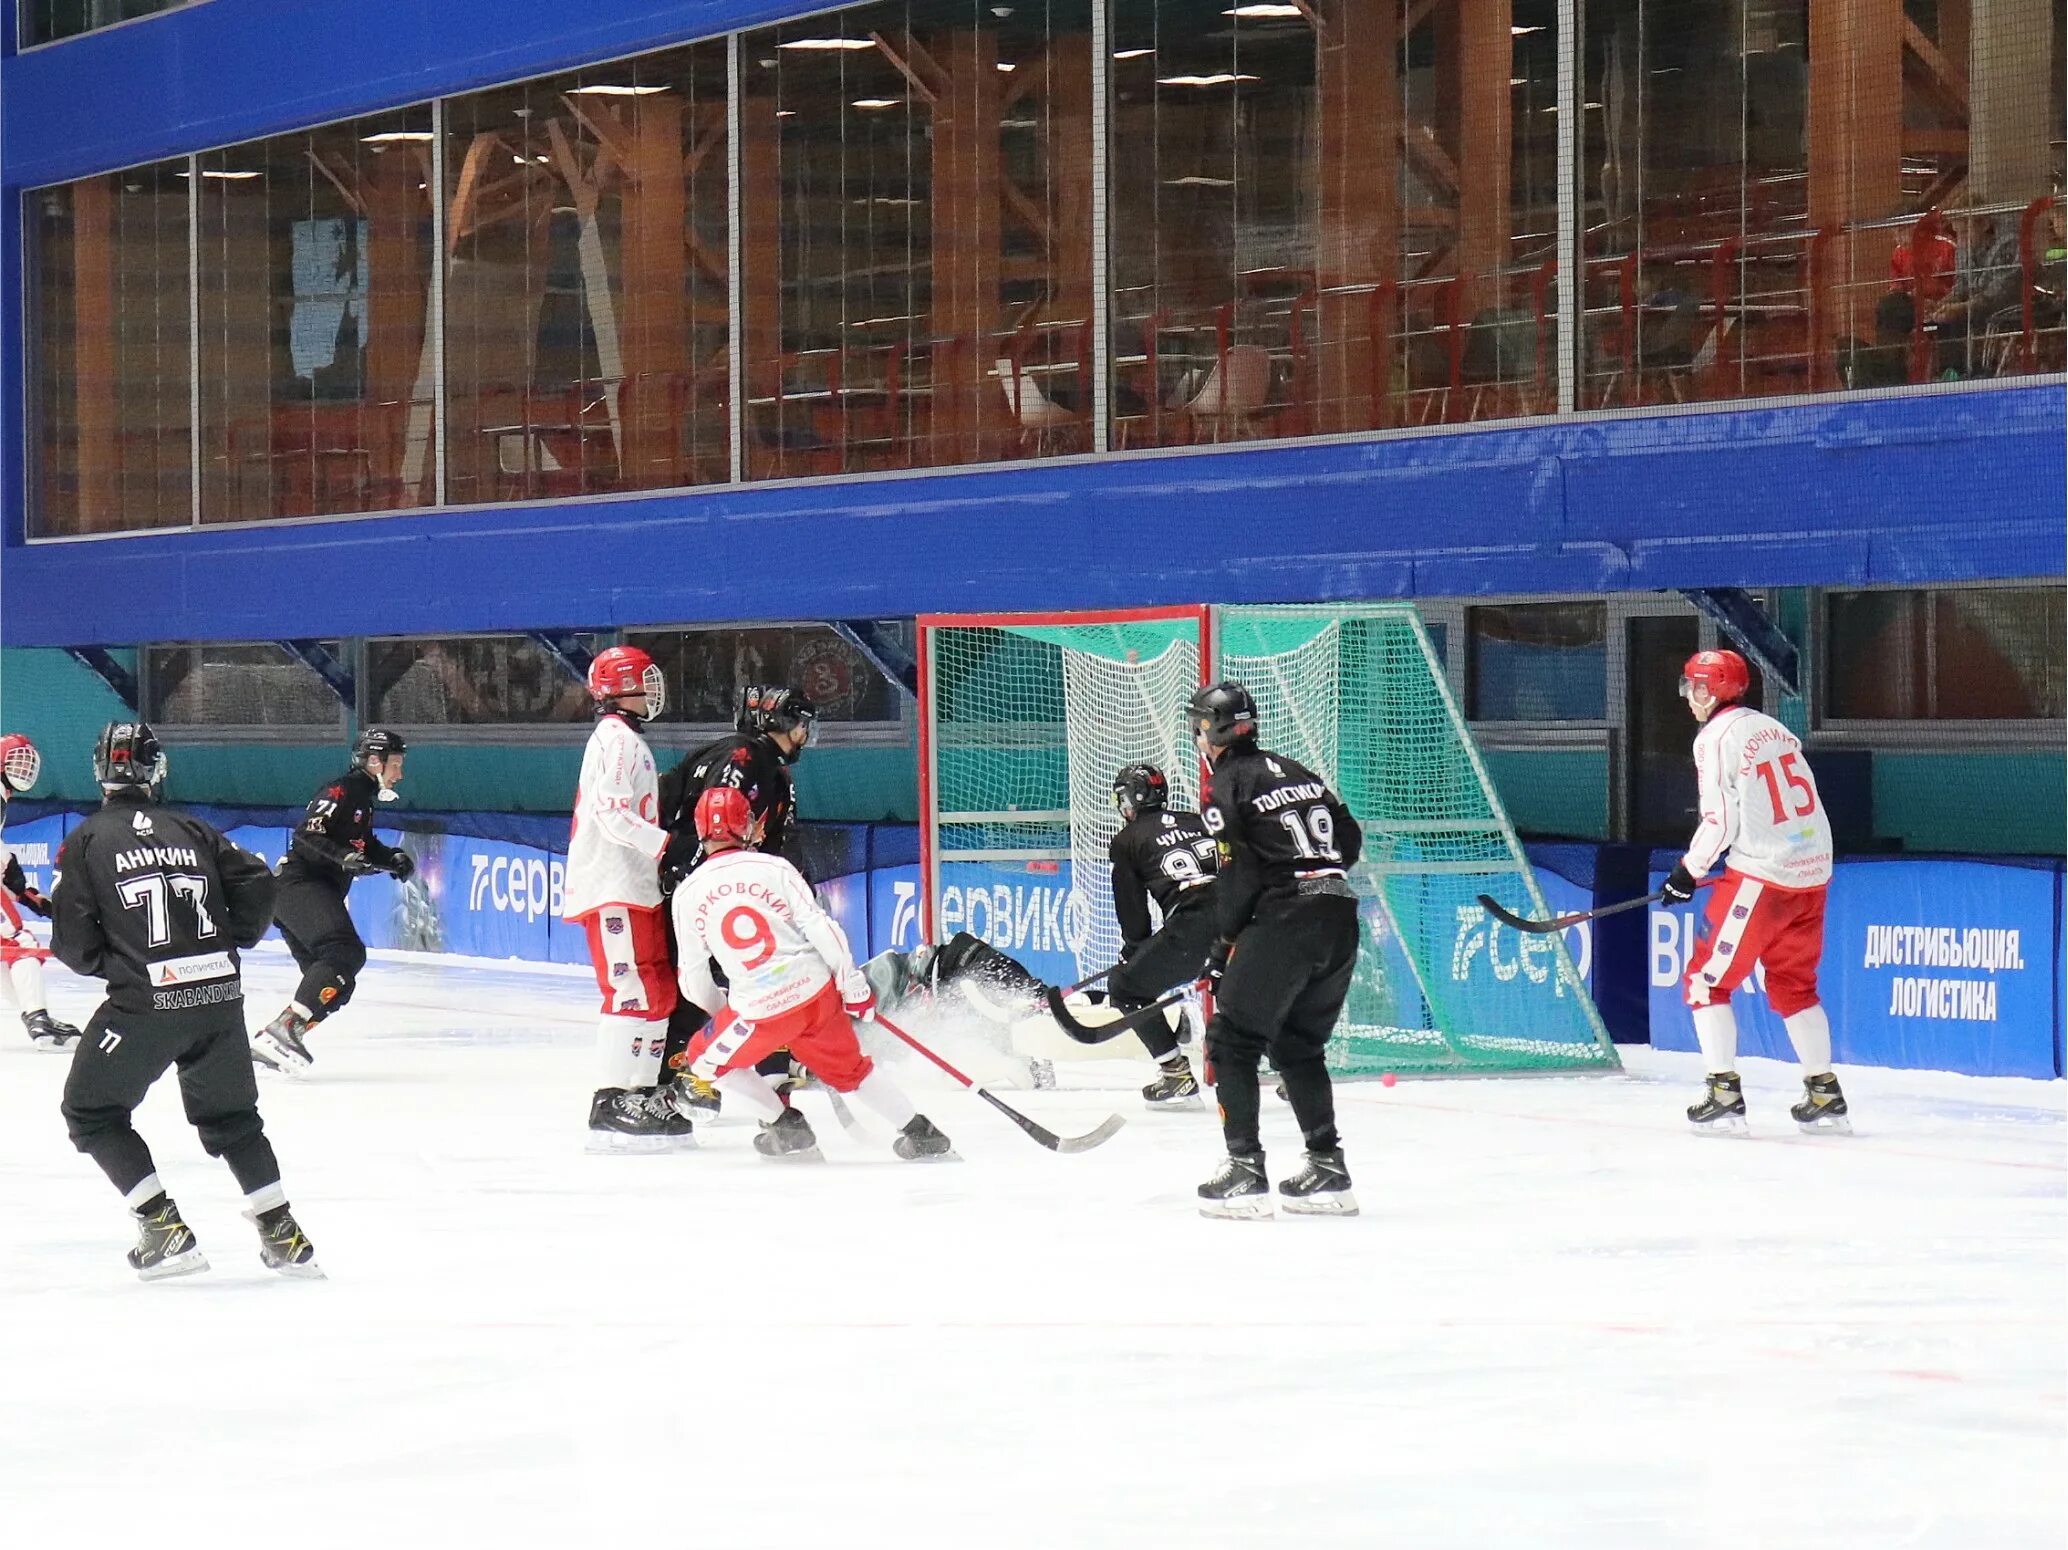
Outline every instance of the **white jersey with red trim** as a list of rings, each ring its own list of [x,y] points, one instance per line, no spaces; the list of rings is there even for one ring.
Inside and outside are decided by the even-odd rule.
[[[741,849],[724,851],[705,860],[677,888],[673,897],[681,993],[707,1010],[716,1011],[726,997],[736,1015],[746,1020],[777,1015],[809,1002],[832,979],[845,1002],[860,1002],[868,997],[868,984],[856,966],[845,933],[818,903],[802,874],[783,857]],[[714,957],[724,970],[728,984],[720,992],[707,966]]]
[[[1804,889],[1827,885],[1832,875],[1833,842],[1829,821],[1799,738],[1779,721],[1748,707],[1733,705],[1718,710],[1697,734],[1693,750],[1699,781],[1701,823],[1682,861],[1690,875],[1701,878],[1727,850],[1731,870],[1786,888]]]
[[[662,902],[657,863],[669,837],[658,821],[658,776],[653,754],[642,736],[622,717],[611,713],[600,718],[586,746],[575,803],[563,889],[563,918],[574,920],[609,903],[653,908]]]

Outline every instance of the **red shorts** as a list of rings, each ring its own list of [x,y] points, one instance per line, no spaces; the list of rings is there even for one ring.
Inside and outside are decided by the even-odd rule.
[[[27,958],[40,962],[48,961],[50,954],[28,931],[13,896],[5,888],[0,888],[0,966],[7,966]]]
[[[836,985],[831,981],[810,1001],[790,1011],[751,1021],[736,1017],[728,1007],[690,1043],[687,1054],[693,1071],[705,1080],[754,1065],[771,1053],[787,1047],[797,1060],[835,1092],[850,1093],[872,1072],[874,1062],[863,1052]]]
[[[1694,950],[1684,988],[1689,1006],[1725,1003],[1758,963],[1764,965],[1766,995],[1776,1014],[1784,1018],[1818,1004],[1817,971],[1823,948],[1826,887],[1787,889],[1730,871],[1711,890],[1706,912],[1708,932]]]
[[[639,906],[608,904],[579,917],[587,933],[592,961],[603,997],[603,1014],[649,1021],[666,1019],[677,1005],[677,986],[669,956],[662,905]]]

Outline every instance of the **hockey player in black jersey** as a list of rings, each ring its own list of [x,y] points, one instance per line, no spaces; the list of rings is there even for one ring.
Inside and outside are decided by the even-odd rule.
[[[749,849],[784,856],[809,878],[800,849],[791,768],[817,739],[817,709],[803,692],[783,687],[751,685],[740,688],[735,697],[734,733],[688,755],[661,779],[659,789],[660,822],[673,834],[696,846],[694,811],[702,791],[723,785],[745,792],[755,826]],[[709,1018],[693,1001],[683,999],[672,1014],[668,1031],[666,1071],[681,1072],[689,1042]],[[665,1089],[691,1120],[717,1114],[720,1098],[710,1084],[690,1075],[666,1083]],[[788,1076],[788,1054],[771,1055],[759,1068],[767,1075]],[[672,912],[667,912],[671,961],[675,955]],[[683,873],[663,878],[663,889],[670,892]],[[699,849],[689,871],[703,858]]]
[[[1220,1171],[1198,1190],[1203,1215],[1263,1218],[1273,1207],[1259,1135],[1259,1060],[1267,1051],[1283,1080],[1306,1145],[1305,1166],[1278,1186],[1288,1212],[1349,1215],[1357,1210],[1340,1146],[1324,1052],[1351,985],[1359,943],[1358,905],[1346,875],[1361,855],[1362,831],[1346,807],[1319,777],[1288,757],[1260,749],[1255,701],[1241,684],[1225,682],[1195,692],[1187,714],[1196,745],[1211,767],[1201,816],[1221,848],[1215,903],[1217,932],[1206,971],[1217,995],[1206,1039],[1229,1154]]]
[[[1123,939],[1122,960],[1106,978],[1107,1004],[1124,1013],[1138,1010],[1173,988],[1197,980],[1216,933],[1213,905],[1217,847],[1199,814],[1168,809],[1168,781],[1162,770],[1149,762],[1122,767],[1113,780],[1113,799],[1124,825],[1109,845],[1112,899]],[[1151,1108],[1198,1108],[1201,1104],[1199,1084],[1167,1021],[1154,1017],[1136,1031],[1160,1067],[1158,1078],[1142,1090],[1145,1101]],[[1149,906],[1152,897],[1162,918],[1160,927],[1153,926]]]
[[[301,1074],[313,1064],[306,1040],[312,1028],[348,1003],[368,954],[345,904],[353,878],[383,871],[404,882],[415,870],[411,856],[378,840],[372,831],[377,803],[394,802],[405,762],[406,742],[392,730],[372,726],[362,731],[354,743],[351,767],[312,797],[279,869],[275,920],[303,976],[288,1006],[251,1038],[251,1059],[272,1070]]]
[[[54,955],[80,975],[107,981],[107,994],[74,1051],[61,1106],[72,1143],[95,1161],[122,1194],[139,1224],[139,1241],[128,1260],[144,1280],[160,1279],[208,1269],[194,1235],[158,1178],[151,1152],[132,1125],[133,1114],[157,1079],[176,1064],[185,1111],[208,1153],[228,1163],[259,1233],[262,1263],[286,1275],[320,1277],[312,1247],[288,1208],[275,1152],[263,1128],[244,1030],[239,950],[254,946],[270,925],[276,882],[260,859],[238,848],[208,825],[161,804],[157,794],[166,761],[148,724],[114,722],[100,734],[93,761],[105,804],[63,842],[52,897]]]

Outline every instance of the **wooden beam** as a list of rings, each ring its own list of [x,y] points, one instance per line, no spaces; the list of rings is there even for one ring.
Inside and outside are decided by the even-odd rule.
[[[686,314],[688,259],[687,179],[683,170],[684,103],[672,93],[639,98],[632,118],[620,238],[623,368],[633,401],[624,414],[621,453],[626,483],[633,488],[652,488],[676,482],[683,461],[676,427],[670,413],[671,384],[687,374],[691,362]]]
[[[1037,238],[1045,251],[1052,246],[1051,224],[1043,207],[1016,185],[1001,177],[1000,188],[1004,209],[1011,212],[1029,232]]]
[[[781,123],[775,116],[779,106],[772,92],[749,92],[742,98],[739,202],[741,270],[738,285],[744,377],[749,398],[774,397],[781,383],[782,319],[781,303],[785,269],[782,241]],[[750,450],[758,426],[748,405],[735,405],[735,412],[748,417]]]
[[[448,216],[446,242],[448,259],[464,236],[470,231],[474,208],[484,180],[489,156],[503,144],[497,135],[491,132],[476,134],[469,144],[457,176]]]
[[[913,47],[912,54],[942,75],[931,124],[931,325],[934,338],[958,341],[946,379],[935,373],[933,461],[991,461],[1003,451],[1007,402],[992,374],[1002,319],[1000,289],[1002,166],[999,130],[1003,89],[997,66],[997,36],[989,30],[967,29],[942,33],[929,48]]]
[[[426,192],[419,188],[415,161],[396,145],[373,155],[362,181],[367,222],[369,291],[366,301],[366,405],[360,431],[377,485],[403,478],[408,406],[421,370],[429,288]],[[414,504],[415,491],[404,491],[404,499]]]
[[[77,533],[99,532],[122,527],[117,376],[118,370],[115,251],[115,175],[81,179],[72,184],[73,349],[74,415],[77,438]]]
[[[1511,230],[1512,108],[1513,41],[1511,0],[1476,0],[1455,7],[1457,53],[1445,77],[1455,82],[1460,122],[1457,161],[1460,170],[1458,268],[1463,284],[1459,299],[1462,317],[1469,317],[1478,308],[1502,305],[1505,281],[1498,274],[1509,263]]]
[[[360,176],[357,170],[339,160],[338,166],[331,165],[331,159],[308,147],[304,152],[316,171],[331,184],[355,216],[365,218],[367,214],[365,197],[360,185]]]
[[[907,34],[895,45],[885,33],[871,31],[870,37],[884,56],[906,79],[914,91],[928,107],[936,107],[946,89],[945,74],[918,41]]]
[[[1833,291],[1824,321],[1831,334],[1871,337],[1875,302],[1886,285],[1896,230],[1886,227],[1856,228],[1901,214],[1904,21],[1902,0],[1809,0],[1808,225],[1813,230],[1839,231],[1825,276]]]
[[[1323,0],[1315,37],[1319,191],[1314,359],[1306,383],[1295,385],[1313,414],[1313,428],[1326,432],[1373,428],[1392,423],[1393,331],[1386,320],[1398,314],[1372,297],[1398,279],[1400,224],[1398,173],[1402,148],[1399,43],[1394,6],[1355,0]]]
[[[1965,76],[1956,72],[1934,43],[1906,14],[1902,16],[1902,26],[1904,77],[1916,85],[1926,100],[1940,116],[1964,126],[1968,122],[1969,90]]]
[[[601,155],[623,167],[630,167],[636,159],[637,154],[634,148],[634,133],[626,128],[611,107],[589,108],[571,95],[564,95],[562,100],[568,112],[596,144]],[[557,126],[549,120],[549,133]],[[659,99],[636,99],[643,103]]]
[[[1052,225],[1047,253],[1049,316],[1050,321],[1089,321],[1093,315],[1094,262],[1091,242],[1095,171],[1092,143],[1092,53],[1089,33],[1065,33],[1052,38],[1045,56],[1047,61],[1044,127],[1047,181],[1047,209]],[[1090,404],[1079,409],[1089,419]],[[1090,365],[1084,364],[1088,383]]]

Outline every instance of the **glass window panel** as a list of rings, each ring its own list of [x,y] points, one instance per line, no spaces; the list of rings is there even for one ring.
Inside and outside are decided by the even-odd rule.
[[[1470,607],[1466,611],[1468,646],[1468,718],[1478,721],[1601,721],[1606,717],[1607,607],[1602,602],[1559,602]]]
[[[136,18],[150,15],[191,3],[197,0],[28,0],[21,13],[24,46],[75,36]]]
[[[661,721],[701,727],[731,727],[737,689],[747,685],[778,685],[798,688],[812,700],[824,725],[899,723],[902,719],[901,689],[881,674],[865,654],[829,626],[807,624],[772,627],[727,627],[627,633],[626,641],[651,653],[667,681],[667,707]]]
[[[592,705],[584,682],[560,656],[529,635],[483,636],[370,640],[365,645],[363,700],[369,722],[400,725],[582,724],[591,719]],[[582,634],[575,642],[591,653],[601,648],[600,638]]]
[[[343,725],[346,707],[321,674],[299,657],[271,643],[148,646],[144,655],[145,716],[160,727],[304,727],[331,730]],[[343,657],[342,641],[320,643],[335,657]]]
[[[228,522],[407,508],[432,502],[433,395],[428,325],[431,263],[430,108],[423,106],[210,152],[200,157],[200,352],[203,466],[202,520]]]
[[[446,126],[448,490],[455,504],[690,486],[729,478],[726,45],[715,40],[450,100]]]
[[[33,240],[33,444],[36,455],[36,486],[28,528],[36,536],[61,536],[188,524],[192,518],[187,163],[178,159],[35,191],[25,196]]]
[[[2064,658],[2068,658],[2068,597],[2058,586],[1827,593],[1826,717],[1837,719],[1906,720],[2060,720],[2064,713]]]
[[[1089,0],[995,6],[964,0],[911,0],[828,13],[746,36],[743,114],[743,323],[748,391],[745,444],[749,477],[764,478],[968,463],[1090,449],[1091,72]]]

